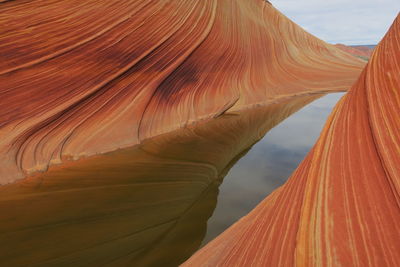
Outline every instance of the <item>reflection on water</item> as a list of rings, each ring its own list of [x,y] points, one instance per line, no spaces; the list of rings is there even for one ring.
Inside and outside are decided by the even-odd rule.
[[[71,266],[82,265],[97,266],[101,265],[122,266],[175,266],[182,262],[198,249],[207,232],[207,221],[217,205],[218,188],[224,177],[235,163],[248,152],[249,148],[272,128],[291,114],[320,96],[307,96],[293,99],[266,107],[262,107],[235,114],[225,114],[215,119],[151,139],[139,146],[93,157],[51,168],[48,172],[14,184],[0,187],[0,266]],[[304,147],[280,134],[269,133],[273,144],[264,139],[247,154],[231,172],[222,186],[217,209],[209,223],[208,239],[222,230],[221,225],[227,226],[248,211],[272,189],[271,185],[281,183],[290,173],[284,165],[297,166],[291,157],[300,159],[307,149],[308,144]],[[230,208],[232,196],[241,197],[237,210]],[[286,151],[292,146],[300,147],[289,158]],[[290,128],[291,133],[301,130]],[[258,198],[245,196],[245,192]],[[268,154],[272,147],[275,154]],[[220,220],[225,217],[231,221]],[[285,174],[279,168],[286,170]],[[288,157],[280,159],[275,157]]]
[[[218,204],[212,216],[209,220],[206,238],[203,241],[203,245],[207,243],[214,238],[239,219],[248,213],[262,200],[274,190],[285,182],[300,163],[315,143],[326,121],[334,106],[343,95],[343,93],[334,93],[325,96],[313,102],[291,116],[267,133],[264,138],[252,147],[245,157],[241,158],[235,166],[230,170],[223,183],[219,188]]]

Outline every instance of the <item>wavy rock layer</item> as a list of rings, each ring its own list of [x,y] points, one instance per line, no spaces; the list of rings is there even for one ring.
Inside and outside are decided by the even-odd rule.
[[[0,5],[0,92],[0,163],[0,183],[8,183],[37,170],[46,170],[50,163],[59,163],[66,158],[76,158],[109,151],[139,143],[143,139],[173,130],[198,120],[217,116],[228,110],[237,110],[284,96],[319,90],[346,90],[354,81],[363,65],[360,61],[308,34],[281,14],[270,4],[262,0],[242,1],[237,0],[171,1],[137,0],[86,0],[44,0],[40,1],[8,1]]]
[[[178,266],[198,249],[205,234],[207,222],[216,205],[219,184],[234,163],[243,156],[254,143],[264,136],[266,132],[288,116],[319,96],[304,96],[267,106],[248,110],[233,114],[225,114],[211,121],[194,125],[146,140],[139,146],[116,151],[51,167],[48,172],[0,187],[0,266]]]
[[[366,68],[357,82],[335,108],[316,145],[286,184],[270,195],[253,211],[189,259],[183,266],[389,266],[400,266],[400,87],[400,15],[374,53]]]

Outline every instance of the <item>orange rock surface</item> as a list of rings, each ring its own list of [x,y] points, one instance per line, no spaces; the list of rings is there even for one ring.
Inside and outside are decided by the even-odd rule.
[[[237,110],[268,102],[279,97],[315,91],[347,90],[359,74],[364,63],[307,33],[280,13],[268,2],[261,0],[201,0],[162,1],[142,0],[42,0],[38,1],[6,1],[0,4],[0,184],[10,183],[35,171],[45,171],[50,164],[57,164],[68,158],[75,159],[134,145],[146,138],[170,131],[202,119],[215,117],[228,110]]]
[[[400,266],[400,105],[400,15],[377,48],[359,79],[346,95],[336,106],[315,146],[287,183],[269,196],[250,213],[189,259],[183,266]]]
[[[357,57],[367,60],[370,58],[373,52],[373,49],[366,46],[347,46],[343,44],[336,44],[335,46],[340,49]]]

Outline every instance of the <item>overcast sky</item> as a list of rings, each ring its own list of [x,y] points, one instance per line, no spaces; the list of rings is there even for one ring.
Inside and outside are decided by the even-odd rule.
[[[330,43],[357,44],[377,44],[385,34],[400,10],[400,0],[270,0],[273,5],[292,20],[314,35]]]

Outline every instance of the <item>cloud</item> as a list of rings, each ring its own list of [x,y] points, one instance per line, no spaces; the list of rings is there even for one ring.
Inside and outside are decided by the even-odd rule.
[[[394,0],[305,0],[301,1],[295,0],[271,0],[272,4],[283,13],[306,30],[321,39],[330,43],[357,44],[377,44],[382,38],[390,26],[400,10],[400,0]]]

